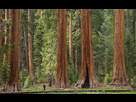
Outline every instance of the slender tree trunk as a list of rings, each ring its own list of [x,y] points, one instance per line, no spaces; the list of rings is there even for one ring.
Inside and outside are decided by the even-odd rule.
[[[78,60],[77,53],[77,47],[75,51],[76,65],[76,75],[77,77],[77,72],[78,62],[77,64]]]
[[[75,83],[75,87],[84,88],[88,88],[97,87],[101,86],[97,80],[95,74],[94,66],[93,55],[93,51],[92,36],[92,32],[91,19],[91,15],[90,11],[89,13],[90,9],[81,9],[81,22],[82,38],[82,53],[81,68],[81,72],[80,77],[76,84]]]
[[[8,41],[9,46],[11,43],[11,35],[12,31],[10,26],[9,28],[9,32]],[[13,19],[12,18],[12,9],[9,9],[9,18]],[[11,52],[9,48],[8,52],[9,54],[8,59],[9,64],[10,62],[10,54]]]
[[[66,35],[66,9],[57,9],[57,19],[58,33],[57,48],[57,75],[56,84],[55,82],[54,87],[66,88],[69,87],[68,79],[68,75],[67,62],[67,45],[66,40],[67,42]]]
[[[26,58],[27,70],[28,75],[29,75],[29,71],[28,60],[28,53],[26,48],[27,48],[26,38],[26,34],[24,29],[24,34],[25,46],[25,50]]]
[[[72,57],[72,14],[70,14],[70,18],[69,31],[69,44],[70,56],[70,60],[72,63],[73,58]]]
[[[125,68],[125,64],[124,51],[124,9],[115,9],[115,30],[114,34],[115,32],[114,37],[114,62],[113,77],[112,82],[108,85],[112,86],[125,86],[129,87],[130,86],[127,80],[126,72]]]
[[[43,18],[43,11],[41,9],[41,21]],[[39,67],[39,72],[40,70],[39,75],[41,78],[41,67]],[[43,34],[41,34],[41,38],[43,41]],[[43,62],[43,56],[42,58],[42,64]],[[41,27],[42,29],[44,28],[42,27]],[[43,52],[42,51],[42,53],[43,53]]]
[[[24,72],[23,68],[24,70],[23,65],[23,61],[24,63],[23,58],[23,53],[21,53],[22,60],[21,63],[22,61],[21,65],[22,69],[21,68],[22,72],[22,87],[24,87]],[[22,51],[20,52],[23,52],[23,48]]]
[[[33,65],[33,61],[32,48],[32,36],[30,30],[31,32],[31,26],[28,27],[29,31],[28,33],[28,37],[29,43],[28,41],[29,47],[29,69],[30,73],[29,74],[31,77],[32,79],[35,75]],[[28,22],[31,22],[31,9],[28,9]]]
[[[12,31],[11,40],[11,44],[15,43],[13,44],[15,44],[15,48],[11,51],[12,54],[10,60],[10,68],[9,79],[6,87],[6,91],[21,91],[21,89],[19,85],[19,68],[18,53],[18,35],[19,31],[18,33],[19,29],[19,9],[12,9]]]

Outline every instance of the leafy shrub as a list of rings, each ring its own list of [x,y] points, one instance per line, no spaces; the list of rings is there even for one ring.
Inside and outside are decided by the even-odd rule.
[[[27,71],[28,70],[24,68],[23,71],[23,78],[25,81],[28,76]],[[22,71],[20,71],[19,74],[19,83],[21,87],[22,85]]]
[[[31,87],[29,86],[33,84],[32,78],[29,76],[28,76],[25,81],[24,86],[26,88]]]
[[[136,86],[136,76],[134,76],[132,81],[131,82],[131,87],[135,88]]]
[[[107,86],[112,80],[112,78],[108,75],[110,74],[106,74],[105,77],[104,82]]]
[[[103,82],[104,78],[105,77],[97,76],[96,77],[99,83],[100,81],[100,83]]]
[[[39,83],[43,83],[47,82],[47,79],[43,77],[39,77],[41,78],[38,78],[37,82]]]

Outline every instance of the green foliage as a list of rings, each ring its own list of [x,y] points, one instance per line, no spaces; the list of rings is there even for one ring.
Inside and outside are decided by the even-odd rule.
[[[49,77],[51,75],[52,77],[56,77],[57,67],[57,19],[56,10],[54,9],[44,9],[43,12],[45,15],[43,17],[43,30],[42,28],[43,36],[43,41],[42,52],[40,52],[42,56],[43,62],[41,65],[42,67],[42,72],[43,76],[45,76]],[[49,79],[48,77],[47,79]]]
[[[135,88],[136,86],[136,76],[134,76],[132,81],[131,82],[131,87]]]
[[[23,68],[23,77],[25,78],[23,78],[25,81],[28,76],[27,73],[27,69]],[[19,74],[19,83],[21,87],[22,85],[22,71],[20,71]]]
[[[42,53],[41,55],[42,51],[43,44],[42,35],[42,31],[43,27],[42,29],[42,23],[41,19],[40,19],[37,26],[36,27],[34,38],[34,44],[33,42],[34,49],[35,49],[33,53],[34,55],[34,60],[33,61],[35,66],[36,72],[35,70],[36,74],[35,72],[36,77],[37,78],[35,79],[40,78],[41,74],[40,69],[42,68],[41,63],[42,65]]]
[[[31,77],[32,76],[28,76],[25,81],[24,86],[24,88],[29,88],[31,84],[32,85],[33,85],[33,81]]]
[[[9,66],[10,68],[9,63],[6,62],[8,61],[5,61],[2,68],[2,80],[5,86],[6,82],[7,83],[9,76]]]
[[[75,72],[74,64],[70,62],[69,61],[68,68],[68,74],[69,84],[72,85],[76,83],[76,79]]]
[[[96,76],[96,77],[98,81],[98,82],[103,83],[104,77],[102,77],[99,75],[100,76]]]
[[[43,83],[47,82],[47,79],[43,78],[45,77],[41,77],[39,78],[38,78],[37,82],[39,83]]]
[[[108,73],[107,75],[106,73],[104,81],[107,86],[112,80],[112,76],[111,78]]]

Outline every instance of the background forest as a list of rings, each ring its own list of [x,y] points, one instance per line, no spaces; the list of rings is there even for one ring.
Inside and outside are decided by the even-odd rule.
[[[28,58],[28,53],[29,49],[28,44],[28,25],[31,25],[32,44],[33,64],[34,71],[35,75],[35,83],[45,83],[43,82],[49,83],[49,86],[51,86],[55,83],[57,70],[57,9],[31,9],[31,22],[28,22],[28,9],[24,9],[19,13],[21,18],[19,21],[19,27],[21,27],[18,32],[23,32],[21,36],[19,36],[19,45],[21,48],[20,52],[22,56],[19,56],[20,61],[19,72],[19,83],[21,87],[29,87],[32,82],[28,76],[29,71],[28,70],[29,61]],[[91,9],[92,19],[92,27],[93,49],[94,63],[96,75],[97,80],[103,85],[108,85],[112,80],[113,67],[114,49],[114,15],[115,9]],[[67,9],[67,47],[68,77],[70,85],[75,85],[79,78],[81,69],[81,9]],[[133,86],[133,79],[136,74],[136,9],[124,9],[124,40],[125,60],[126,72],[129,83]],[[8,54],[8,47],[5,43],[5,37],[7,36],[5,30],[3,30],[2,45],[0,49],[0,85],[4,85],[7,83],[9,76],[9,64],[3,60],[4,56],[4,52]],[[72,57],[72,63],[70,60],[69,34],[70,26],[70,16],[72,13]],[[5,24],[9,24],[9,28],[11,24],[11,19],[7,20],[4,19],[5,17],[5,9],[2,9],[2,17],[5,21]],[[14,48],[14,45],[11,46]],[[6,25],[4,28],[6,29]]]

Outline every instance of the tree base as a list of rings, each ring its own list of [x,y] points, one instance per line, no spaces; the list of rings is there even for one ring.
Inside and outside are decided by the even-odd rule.
[[[114,87],[126,87],[130,88],[131,87],[129,83],[128,82],[124,80],[125,81],[116,80],[116,79],[112,81],[109,85],[109,86]]]
[[[80,77],[78,81],[75,85],[74,87],[81,88],[91,88],[102,87],[102,85],[94,78],[89,78],[91,79],[87,78],[86,79],[82,77]],[[90,81],[89,82],[89,80],[90,80]]]
[[[69,88],[71,86],[69,84],[59,83],[61,82],[57,82],[51,87],[56,88]]]
[[[13,84],[11,85],[7,85],[4,91],[7,92],[17,92],[21,91],[21,89],[19,85],[20,84]]]

